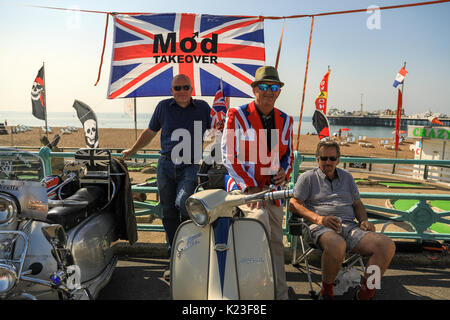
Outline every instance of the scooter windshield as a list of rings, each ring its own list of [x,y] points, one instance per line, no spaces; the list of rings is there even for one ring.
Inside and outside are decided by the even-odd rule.
[[[29,152],[20,150],[5,148],[0,148],[0,180],[17,181],[31,181],[40,182],[45,176],[45,172],[43,162],[40,157]]]

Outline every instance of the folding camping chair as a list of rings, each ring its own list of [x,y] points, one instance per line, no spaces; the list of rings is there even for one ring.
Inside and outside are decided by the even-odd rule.
[[[298,216],[293,214],[288,220],[289,232],[293,238],[292,248],[293,247],[292,265],[298,268],[303,261],[305,265],[306,274],[308,279],[310,289],[309,296],[313,299],[318,299],[319,295],[313,288],[308,258],[311,254],[318,251],[322,251],[321,249],[316,247],[313,243],[306,243],[305,236],[304,238],[303,232],[309,232],[309,226],[305,223],[304,219]],[[364,274],[365,268],[364,263],[360,254],[349,254],[342,264],[342,268],[352,268],[358,261],[361,267],[361,270]],[[297,252],[298,240],[300,240],[301,251],[301,255],[297,258]]]

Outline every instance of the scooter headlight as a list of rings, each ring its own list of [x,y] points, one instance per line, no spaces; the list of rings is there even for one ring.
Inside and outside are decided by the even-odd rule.
[[[15,285],[17,280],[17,275],[15,267],[11,265],[7,264],[0,264],[0,295],[6,293],[12,289]]]
[[[4,194],[0,194],[0,225],[9,222],[14,217],[17,215],[17,206],[14,200],[9,196]]]
[[[190,197],[186,201],[186,208],[189,215],[193,222],[198,226],[202,227],[206,226],[209,222],[209,217],[207,207],[206,205],[202,200]]]

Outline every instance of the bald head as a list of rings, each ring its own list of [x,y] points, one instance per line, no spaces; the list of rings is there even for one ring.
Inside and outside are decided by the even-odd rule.
[[[180,82],[177,80],[180,80],[184,82],[187,82],[190,86],[191,84],[190,78],[187,75],[183,74],[179,74],[175,76],[174,75],[172,82],[172,88],[174,85],[174,83]]]

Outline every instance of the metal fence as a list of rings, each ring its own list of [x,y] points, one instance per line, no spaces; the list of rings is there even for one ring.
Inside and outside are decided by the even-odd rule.
[[[388,200],[411,199],[419,201],[406,211],[398,210],[391,208],[365,204],[371,222],[375,224],[383,224],[382,230],[385,234],[392,238],[423,240],[427,239],[442,240],[450,240],[450,233],[437,233],[432,231],[430,227],[437,223],[450,226],[450,212],[446,211],[438,212],[434,211],[429,202],[433,200],[450,201],[450,193],[444,194],[436,194],[377,192],[360,192],[361,199],[384,199]],[[386,174],[394,174],[412,177],[409,173],[413,171],[415,166],[420,165],[437,170],[450,166],[450,160],[423,160],[401,159],[364,158],[352,157],[341,157],[340,162],[342,167],[364,172],[380,172]],[[293,188],[293,181],[297,180],[301,169],[305,170],[310,167],[317,166],[315,156],[302,156],[299,152],[295,152],[294,168],[291,185]],[[400,232],[389,232],[385,231],[386,227],[391,224],[400,224],[409,226],[410,231]],[[424,176],[419,180],[431,180]],[[366,164],[365,166],[357,165],[352,166],[349,164]],[[289,218],[288,210],[287,214]]]
[[[412,230],[407,232],[387,232],[383,230],[385,234],[393,238],[422,240],[427,239],[450,240],[450,233],[437,233],[430,231],[430,227],[436,223],[450,225],[450,211],[435,212],[428,202],[430,200],[437,200],[450,201],[450,194],[392,193],[360,192],[361,199],[388,199],[392,200],[403,199],[415,199],[419,202],[409,210],[405,211],[365,204],[369,214],[370,221],[376,224],[383,224],[385,229],[388,224],[399,223],[408,224]],[[392,172],[411,171],[414,165],[420,165],[438,168],[445,167],[450,167],[450,160],[422,160],[343,157],[339,159],[342,166],[360,170],[356,165],[351,166],[350,164],[367,164],[363,170],[370,171],[380,165],[390,165],[390,169],[384,170],[385,174],[391,174]],[[297,150],[294,154],[293,171],[289,187],[292,188],[299,175],[301,170],[315,165],[316,160],[315,156],[302,156]],[[43,147],[39,152],[46,167],[46,172],[52,173],[51,158],[74,158],[74,152],[51,152],[49,148]],[[134,204],[137,209],[137,216],[152,214],[162,218],[162,211],[158,202],[145,202],[135,201]],[[164,231],[163,225],[138,224],[138,231]],[[140,193],[158,193],[157,187],[132,186],[132,191]],[[131,159],[158,159],[160,154],[154,153],[137,153]],[[291,215],[286,205],[286,222]],[[285,225],[284,232],[290,240],[287,224]],[[112,153],[112,156],[121,156],[121,153]]]

